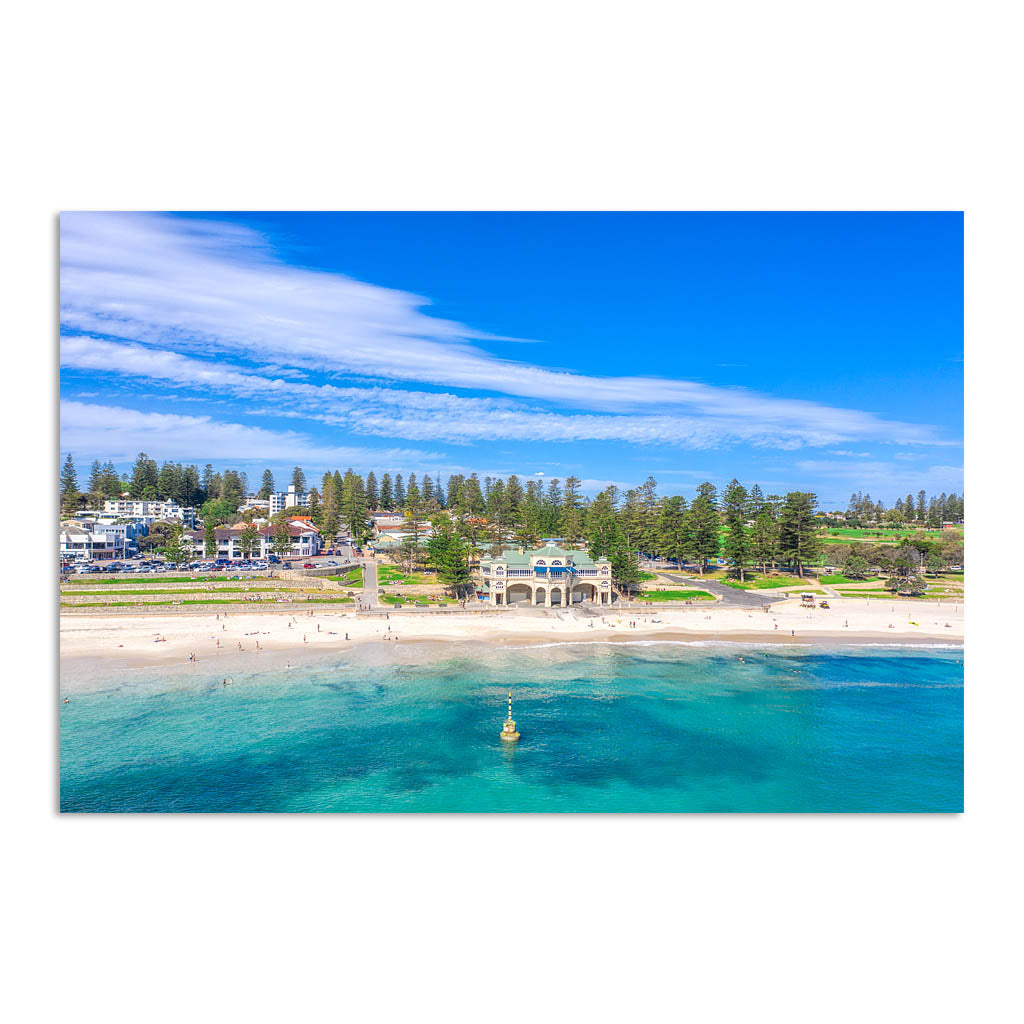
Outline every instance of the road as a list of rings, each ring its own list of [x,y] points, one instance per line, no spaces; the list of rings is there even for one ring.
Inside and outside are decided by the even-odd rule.
[[[740,590],[714,581],[691,578],[665,572],[659,573],[664,579],[696,589],[702,589],[720,598],[722,604],[739,607],[750,608],[760,608],[777,601],[784,599],[787,595],[777,594],[773,595],[755,591]]]

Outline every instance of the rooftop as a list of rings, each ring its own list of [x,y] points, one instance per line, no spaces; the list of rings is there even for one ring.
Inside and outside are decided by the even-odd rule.
[[[496,562],[502,562],[510,566],[519,567],[529,567],[533,559],[543,559],[549,562],[553,560],[571,561],[575,566],[586,567],[594,566],[597,561],[604,562],[608,560],[603,558],[594,561],[584,550],[567,550],[550,543],[538,548],[521,552],[517,549],[504,549],[500,556],[488,557],[481,558],[481,564],[490,564]]]

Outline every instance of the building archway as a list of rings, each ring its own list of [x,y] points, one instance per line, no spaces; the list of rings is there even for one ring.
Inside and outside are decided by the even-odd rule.
[[[561,606],[564,602],[564,589],[560,586],[553,586],[550,591],[550,600],[551,606]]]
[[[532,595],[530,585],[523,583],[517,583],[509,586],[506,592],[506,604],[510,605],[523,603],[527,604],[532,603]]]
[[[583,583],[578,585],[574,588],[573,595],[573,603],[593,602],[597,600],[598,591],[595,585],[590,583]]]
[[[537,586],[535,589],[533,603],[535,605],[541,605],[545,604],[546,596],[546,588],[543,586]]]

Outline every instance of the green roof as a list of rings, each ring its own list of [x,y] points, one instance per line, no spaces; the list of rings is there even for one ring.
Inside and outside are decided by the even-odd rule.
[[[552,544],[548,544],[542,547],[521,553],[518,549],[505,549],[500,556],[493,557],[488,556],[481,559],[481,565],[489,565],[495,562],[503,562],[512,567],[529,567],[533,558],[543,558],[549,562],[554,559],[571,560],[576,566],[585,567],[591,567],[595,565],[595,561],[585,551],[564,549]],[[598,560],[605,563],[608,559],[603,558]]]

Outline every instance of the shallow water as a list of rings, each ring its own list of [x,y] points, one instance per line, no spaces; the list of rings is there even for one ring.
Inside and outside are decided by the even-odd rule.
[[[115,671],[95,689],[77,692],[61,708],[61,810],[66,811],[459,811],[813,811],[960,811],[963,807],[963,649],[774,647],[648,643],[622,645],[566,644],[515,650],[467,645],[439,657],[439,648],[380,650],[382,645],[288,669],[271,666],[235,674],[231,686],[206,668]],[[511,747],[498,739],[509,684],[522,741]]]

